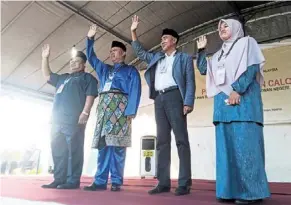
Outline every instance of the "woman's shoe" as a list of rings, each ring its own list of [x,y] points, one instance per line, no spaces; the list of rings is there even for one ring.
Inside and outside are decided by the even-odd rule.
[[[217,198],[217,201],[220,203],[231,203],[235,202],[235,199],[229,199]]]
[[[239,199],[241,200],[237,200],[236,199],[235,204],[245,205],[252,204],[258,204],[262,202],[263,200],[262,199],[254,200],[245,200]]]

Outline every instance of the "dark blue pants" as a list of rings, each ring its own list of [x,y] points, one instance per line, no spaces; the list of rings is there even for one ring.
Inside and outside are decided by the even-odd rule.
[[[155,99],[155,115],[157,127],[157,154],[158,160],[157,173],[157,177],[159,181],[159,185],[164,186],[170,186],[170,175],[171,153],[171,131],[173,130],[175,136],[179,159],[179,175],[178,182],[179,186],[188,186],[192,185],[191,176],[191,155],[189,142],[187,128],[187,119],[183,112],[183,106],[184,108],[183,100],[181,96],[180,91],[176,89],[157,96]]]
[[[99,185],[103,185],[105,186],[107,185],[109,172],[110,172],[111,179],[111,183],[119,185],[123,185],[123,179],[125,162],[126,154],[126,149],[127,148],[123,147],[105,146],[105,147],[99,150],[97,162],[97,170],[95,176],[95,184]]]
[[[52,125],[51,141],[51,145],[54,167],[54,180],[60,183],[80,184],[80,179],[82,172],[83,167],[84,145],[84,136],[85,126],[81,125],[61,125]]]

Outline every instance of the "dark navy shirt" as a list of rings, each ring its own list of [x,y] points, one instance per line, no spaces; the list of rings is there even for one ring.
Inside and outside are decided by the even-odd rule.
[[[88,73],[84,72],[76,72],[78,73],[67,74],[69,73],[59,75],[55,73],[51,73],[48,83],[55,87],[56,87],[56,92],[53,105],[52,120],[52,124],[77,124],[80,115],[84,108],[87,96],[98,96],[97,79],[92,75]]]

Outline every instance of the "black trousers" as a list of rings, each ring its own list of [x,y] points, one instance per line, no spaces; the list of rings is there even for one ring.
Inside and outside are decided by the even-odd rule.
[[[75,184],[79,185],[83,167],[84,144],[85,126],[79,125],[65,125],[53,124],[51,132],[51,144],[52,154],[54,166],[54,179],[59,183],[66,183]]]
[[[175,136],[176,142],[179,158],[179,177],[178,182],[179,186],[188,186],[192,185],[191,176],[191,154],[188,136],[187,125],[187,116],[183,112],[183,100],[179,91],[180,90],[176,89],[159,95],[155,98],[155,115],[157,127],[157,148],[158,162],[157,177],[159,181],[159,185],[164,186],[171,186],[170,176],[171,154],[171,131],[172,129]]]

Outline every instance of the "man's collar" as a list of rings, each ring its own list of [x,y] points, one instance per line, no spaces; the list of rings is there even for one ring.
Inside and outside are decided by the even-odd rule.
[[[118,63],[114,63],[114,66],[118,66],[126,64],[124,62],[120,62]]]
[[[122,62],[118,63],[114,63],[112,67],[114,69],[118,68],[122,66],[126,65],[125,62]]]
[[[168,56],[166,52],[165,55],[167,57],[168,57],[176,55],[177,51],[178,50],[175,50],[169,55]]]
[[[85,68],[84,70],[74,71],[76,72],[70,72],[71,75],[77,75],[81,73],[85,72]]]

